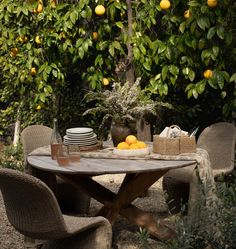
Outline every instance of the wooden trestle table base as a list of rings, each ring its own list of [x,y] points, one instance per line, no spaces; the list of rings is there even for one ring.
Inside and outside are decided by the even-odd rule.
[[[55,160],[53,160],[48,156],[28,156],[28,163],[33,167],[40,170],[52,173],[71,183],[96,200],[103,204],[103,206],[98,214],[107,218],[112,225],[120,214],[127,219],[131,223],[148,230],[150,234],[162,240],[167,240],[175,236],[175,231],[169,228],[163,221],[159,222],[149,213],[138,208],[131,204],[135,199],[146,191],[153,184],[169,170],[196,164],[196,161],[154,160],[138,160],[106,159],[81,158],[80,162],[69,165],[66,167],[60,167]],[[105,174],[125,174],[124,179],[117,193],[114,193],[97,182],[92,177]]]

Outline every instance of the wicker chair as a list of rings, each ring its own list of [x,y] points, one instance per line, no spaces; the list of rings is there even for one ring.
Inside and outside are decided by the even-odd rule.
[[[36,148],[49,145],[52,132],[52,129],[46,126],[40,125],[32,125],[27,127],[22,131],[21,135],[21,139],[23,147],[24,159],[25,168],[25,172],[35,176],[42,180],[50,186],[56,196],[60,206],[63,213],[69,212],[82,213],[88,213],[89,209],[90,203],[91,198],[81,192],[72,185],[59,178],[54,175],[36,170],[31,167],[27,162],[27,158],[28,154],[32,152]]]
[[[234,168],[235,147],[236,139],[236,130],[235,126],[229,123],[225,122],[221,122],[210,125],[201,132],[197,142],[197,147],[205,149],[208,153],[210,158],[211,166],[212,167],[214,176],[217,181],[218,176],[229,174]],[[174,170],[170,170],[163,178],[162,187],[163,185],[163,190],[167,193],[166,197],[170,212],[175,213],[180,211],[182,204],[187,204],[189,197],[189,184],[192,180],[192,175],[194,171],[195,166],[190,166],[192,167],[188,167]]]
[[[86,249],[90,248],[97,249],[107,249],[111,248],[112,231],[109,221],[103,217],[81,217],[67,216],[62,214],[56,199],[53,193],[48,186],[34,176],[9,169],[0,169],[0,189],[2,193],[7,215],[9,221],[16,230],[22,234],[30,238],[44,241],[42,248],[46,249],[77,249],[75,248]]]

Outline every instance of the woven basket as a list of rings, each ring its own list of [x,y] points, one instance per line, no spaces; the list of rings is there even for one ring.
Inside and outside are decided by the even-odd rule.
[[[180,127],[176,125],[171,125],[173,126],[170,126],[168,131],[167,133],[167,137],[161,137],[158,135],[154,135],[153,138],[153,153],[163,154],[168,155],[177,155],[181,153],[192,153],[196,152],[196,144],[195,137],[183,136],[181,135],[181,131]],[[171,128],[175,127],[180,131],[178,137],[171,138],[169,137],[169,133],[171,129]]]

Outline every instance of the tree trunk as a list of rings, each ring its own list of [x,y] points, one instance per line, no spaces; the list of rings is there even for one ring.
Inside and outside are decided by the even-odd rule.
[[[14,128],[14,132],[13,145],[16,146],[17,146],[18,143],[20,138],[20,134],[21,120],[21,111],[22,103],[20,103],[20,104],[17,111],[17,116]]]
[[[126,72],[126,80],[132,84],[135,82],[135,76],[133,64],[133,49],[131,43],[132,34],[133,14],[132,9],[131,0],[126,0],[127,7],[128,25],[128,38],[127,42],[128,58],[129,62],[131,66],[129,68]],[[137,135],[140,140],[149,141],[151,141],[151,131],[150,124],[147,124],[144,119],[145,118],[141,118],[141,119],[137,121]]]
[[[126,80],[132,84],[135,82],[134,68],[133,65],[133,52],[131,43],[132,33],[133,15],[131,3],[131,0],[126,0],[127,7],[128,25],[128,38],[127,42],[128,58],[129,64],[131,65],[127,71],[126,72]]]

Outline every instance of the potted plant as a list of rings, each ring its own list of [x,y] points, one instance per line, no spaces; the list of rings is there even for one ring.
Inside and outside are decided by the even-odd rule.
[[[100,113],[103,117],[100,127],[101,130],[108,121],[111,126],[111,135],[115,146],[121,141],[123,141],[126,136],[130,134],[136,134],[135,125],[137,120],[148,114],[157,116],[157,107],[161,104],[150,99],[150,98],[140,86],[140,78],[137,78],[134,84],[131,84],[128,82],[123,83],[119,82],[114,82],[112,86],[111,90],[100,91],[96,92],[90,91],[85,96],[87,102],[96,101],[95,106],[85,111],[83,115]]]

